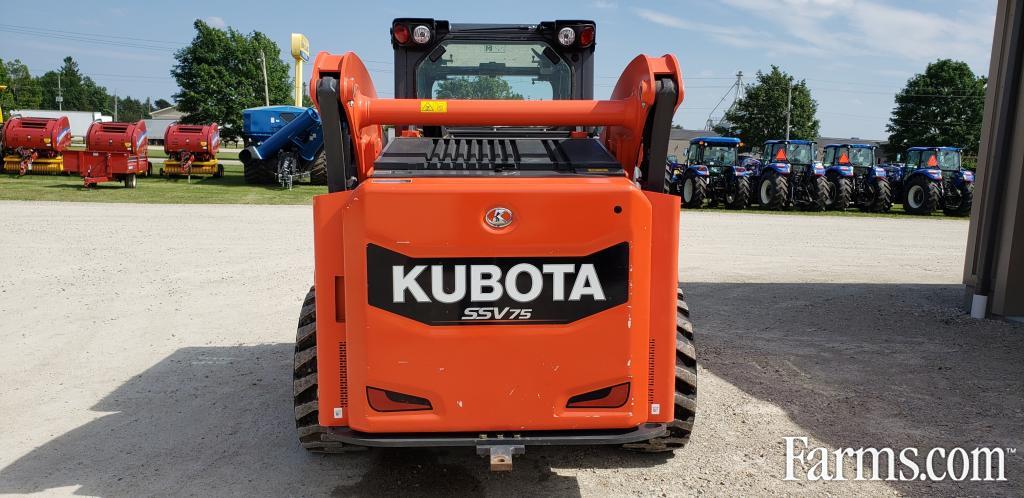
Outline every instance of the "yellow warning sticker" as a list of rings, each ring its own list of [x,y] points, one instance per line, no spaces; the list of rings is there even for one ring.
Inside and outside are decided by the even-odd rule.
[[[420,111],[423,113],[447,113],[447,101],[428,100],[424,100],[420,102]]]

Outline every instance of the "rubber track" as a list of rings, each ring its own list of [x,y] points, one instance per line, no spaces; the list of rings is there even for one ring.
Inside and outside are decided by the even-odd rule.
[[[655,453],[672,451],[683,447],[688,441],[692,431],[696,413],[697,380],[696,353],[694,342],[694,333],[688,307],[680,290],[677,295],[676,360],[674,420],[668,424],[668,435],[643,442],[624,444],[624,448],[634,451]]]
[[[318,390],[316,356],[317,352],[316,341],[316,318],[315,289],[311,288],[305,298],[301,310],[297,330],[294,357],[293,389],[294,411],[298,436],[301,446],[312,452],[327,453],[337,453],[366,450],[364,447],[332,441],[328,432],[318,422]]]

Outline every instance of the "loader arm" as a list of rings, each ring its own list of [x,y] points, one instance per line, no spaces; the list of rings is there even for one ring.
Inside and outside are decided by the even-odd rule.
[[[373,175],[374,162],[380,155],[384,145],[382,125],[461,126],[603,126],[600,141],[622,166],[630,180],[641,181],[646,190],[662,191],[664,179],[660,173],[666,157],[671,119],[684,97],[684,87],[677,59],[672,54],[659,57],[638,56],[627,65],[608,100],[568,100],[546,101],[387,99],[378,98],[367,68],[352,51],[340,56],[322,52],[315,59],[311,87],[316,89],[312,97],[323,118],[329,189],[333,192],[345,189]]]

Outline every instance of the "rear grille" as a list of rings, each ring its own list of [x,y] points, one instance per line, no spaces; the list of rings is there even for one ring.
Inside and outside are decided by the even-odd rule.
[[[391,141],[375,163],[375,174],[387,175],[397,171],[445,172],[450,171],[483,172],[510,170],[572,172],[578,168],[614,170],[614,174],[622,175],[621,167],[598,140],[586,138],[512,138],[490,137],[436,138],[402,137]]]
[[[347,364],[346,341],[340,341],[339,344],[339,396],[339,403],[341,408],[347,408],[348,395],[347,380]]]
[[[655,356],[656,344],[654,339],[649,339],[649,346],[648,371],[648,404],[650,405],[654,404],[655,388]]]

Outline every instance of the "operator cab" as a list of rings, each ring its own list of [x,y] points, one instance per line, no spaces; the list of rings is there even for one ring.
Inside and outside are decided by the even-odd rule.
[[[940,169],[945,174],[949,172],[958,171],[961,169],[961,149],[952,147],[913,147],[908,150],[908,156],[906,166],[915,169]]]
[[[723,137],[699,137],[692,140],[687,152],[687,165],[705,165],[714,172],[724,167],[738,166],[738,150],[741,144],[739,138]]]
[[[813,164],[816,158],[816,151],[815,142],[803,140],[770,140],[764,143],[763,156],[766,162],[771,163],[787,163],[796,166],[809,166]]]
[[[530,24],[457,24],[442,20],[415,18],[400,18],[393,21],[390,32],[394,51],[395,99],[420,99],[427,106],[439,105],[433,112],[445,112],[449,100],[593,100],[593,59],[596,35],[596,23],[585,20],[563,20]],[[597,140],[579,140],[596,136],[595,130],[578,127],[524,127],[520,126],[456,127],[398,125],[396,132],[400,139],[389,145],[375,164],[375,176],[448,175],[454,170],[463,175],[513,174],[520,175],[560,173],[610,175],[622,175],[624,170]]]
[[[824,167],[837,166],[851,166],[855,168],[866,168],[873,167],[876,161],[875,154],[875,146],[864,144],[830,144],[825,146],[824,152],[823,163]]]
[[[514,24],[453,24],[443,20],[399,18],[393,21],[391,31],[395,71],[395,98],[419,99],[532,100],[593,100],[593,56],[595,48],[596,26],[593,21],[569,20],[518,25]],[[421,134],[426,137],[457,135],[473,131],[425,126]],[[551,129],[529,128],[520,131],[543,137]],[[557,130],[559,135],[567,136],[569,130]],[[516,129],[500,127],[505,134]],[[475,127],[475,134],[485,131]]]

